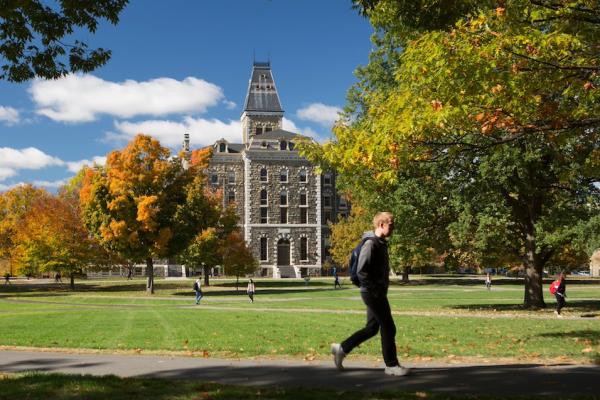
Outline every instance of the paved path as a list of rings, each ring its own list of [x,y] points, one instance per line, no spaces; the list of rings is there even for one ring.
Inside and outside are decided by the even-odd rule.
[[[408,364],[415,369],[411,376],[401,378],[384,376],[381,366],[371,363],[347,361],[345,372],[336,371],[331,362],[321,361],[279,360],[234,360],[164,356],[79,354],[4,350],[0,352],[0,372],[19,372],[32,370],[73,374],[116,375],[123,377],[154,377],[170,379],[189,379],[239,385],[262,386],[287,386],[321,388],[330,388],[340,390],[374,390],[378,391],[399,389],[413,392],[425,390],[441,393],[463,394],[472,393],[499,395],[533,395],[560,396],[577,394],[598,396],[600,392],[600,366],[584,365],[558,365],[546,366],[534,364],[524,365],[470,365]]]

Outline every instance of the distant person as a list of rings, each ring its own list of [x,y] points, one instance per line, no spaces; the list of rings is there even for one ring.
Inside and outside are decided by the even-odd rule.
[[[132,278],[133,272],[133,268],[128,268],[127,280],[131,280]]]
[[[373,219],[374,232],[366,233],[363,237],[365,241],[360,251],[358,259],[357,272],[360,283],[360,293],[367,310],[367,322],[365,327],[357,331],[340,344],[332,343],[331,349],[336,367],[341,370],[343,369],[343,360],[353,349],[374,336],[380,331],[383,357],[386,366],[384,370],[385,375],[398,376],[403,376],[410,373],[410,369],[401,366],[398,359],[395,341],[396,329],[387,295],[389,284],[389,275],[390,271],[387,238],[393,234],[394,219],[392,214],[388,212],[378,212]]]
[[[255,285],[252,279],[250,279],[248,284],[247,287],[247,293],[249,297],[250,301],[250,303],[253,303],[254,299],[255,289]]]
[[[565,276],[563,272],[560,272],[558,279],[551,284],[555,286],[555,293],[554,293],[557,303],[555,313],[558,318],[562,318],[561,309],[566,306],[566,281]]]
[[[491,277],[490,273],[487,273],[485,281],[485,283],[487,290],[491,290],[492,280],[491,282]]]
[[[55,283],[62,283],[62,280],[60,272],[57,272],[55,275]]]
[[[11,284],[10,280],[11,274],[8,272],[7,271],[4,275],[5,280],[5,284]]]
[[[310,279],[310,273],[306,273],[308,274],[304,277],[305,285],[306,286],[308,286]]]
[[[197,305],[199,304],[201,299],[203,296],[203,294],[201,288],[201,281],[200,277],[198,277],[195,282],[193,288],[195,292],[196,304]]]
[[[338,286],[341,290],[342,287],[340,283],[339,277],[336,272],[336,274],[334,276],[334,291]]]

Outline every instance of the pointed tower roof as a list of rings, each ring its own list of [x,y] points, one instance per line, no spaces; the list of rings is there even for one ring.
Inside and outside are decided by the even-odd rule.
[[[270,65],[270,62],[254,62],[250,81],[244,107],[244,112],[268,112],[283,113],[277,90],[274,81]]]

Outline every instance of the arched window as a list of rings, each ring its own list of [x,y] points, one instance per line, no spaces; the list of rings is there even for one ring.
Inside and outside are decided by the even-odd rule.
[[[219,146],[219,152],[223,153],[226,152],[226,144],[224,143],[220,143]]]
[[[301,169],[299,172],[299,182],[302,183],[306,183],[307,181],[307,171],[305,169]]]
[[[300,259],[304,261],[304,260],[308,260],[308,241],[307,237],[301,237],[300,240]]]
[[[267,182],[268,180],[268,172],[266,168],[262,168],[260,171],[260,181],[263,182]]]
[[[267,191],[266,189],[262,189],[260,193],[260,205],[263,206],[267,206],[268,204],[268,196]]]
[[[280,150],[286,150],[287,148],[287,142],[285,140],[281,140],[283,141],[280,141]]]
[[[280,182],[286,183],[287,181],[288,183],[288,170],[286,169],[282,169],[280,172]]]
[[[292,149],[293,151],[295,146],[294,143],[290,141],[288,144],[288,148],[291,152]]]
[[[236,199],[235,191],[231,190],[228,193],[227,200],[229,204],[235,203]]]

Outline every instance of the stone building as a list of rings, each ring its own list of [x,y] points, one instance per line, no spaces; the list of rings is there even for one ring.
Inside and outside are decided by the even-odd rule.
[[[337,195],[335,188],[335,175],[331,173],[319,174],[311,163],[299,154],[295,147],[296,140],[304,136],[282,129],[283,110],[273,76],[270,63],[254,62],[241,118],[242,126],[241,143],[231,143],[222,138],[214,144],[213,156],[207,171],[209,182],[213,189],[223,189],[223,203],[235,203],[245,239],[259,263],[261,276],[284,277],[299,277],[307,274],[316,275],[321,273],[322,264],[328,257],[330,231],[326,222],[335,220],[339,215],[348,215],[349,205]]]
[[[600,277],[600,249],[597,249],[593,254],[591,258],[590,259],[590,273],[592,277]]]

